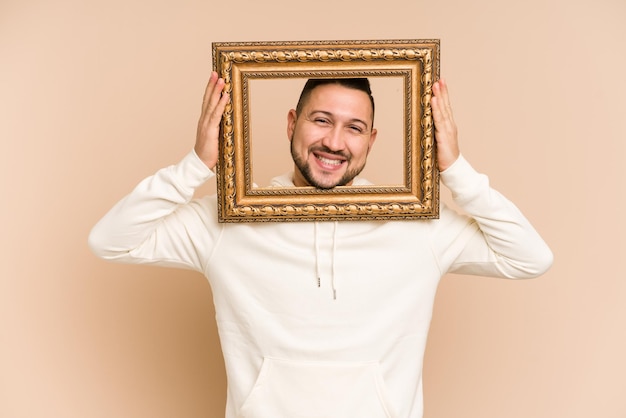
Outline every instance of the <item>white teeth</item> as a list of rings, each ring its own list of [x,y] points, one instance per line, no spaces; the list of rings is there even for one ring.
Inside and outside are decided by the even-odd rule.
[[[316,156],[322,163],[330,165],[340,165],[342,162],[342,160],[333,160],[318,156]]]

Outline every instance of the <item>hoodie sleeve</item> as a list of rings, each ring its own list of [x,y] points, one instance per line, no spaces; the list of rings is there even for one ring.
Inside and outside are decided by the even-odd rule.
[[[156,264],[164,266],[194,269],[202,271],[206,263],[211,243],[219,232],[219,225],[216,220],[218,216],[212,216],[208,199],[200,200],[192,200],[195,189],[201,185],[214,175],[192,151],[177,164],[162,169],[153,175],[145,179],[128,195],[121,200],[94,226],[89,235],[88,244],[94,254],[106,260],[134,264]]]
[[[459,215],[446,208],[442,211],[442,224],[434,238],[443,270],[456,273],[500,277],[516,279],[537,277],[547,271],[553,262],[552,252],[537,232],[514,204],[490,187],[488,177],[475,171],[462,155],[451,167],[441,173],[441,179],[444,185],[451,190],[453,199],[467,215]],[[438,239],[440,232],[443,239]]]

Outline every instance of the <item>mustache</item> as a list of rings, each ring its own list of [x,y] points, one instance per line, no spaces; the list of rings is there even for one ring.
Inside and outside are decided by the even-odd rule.
[[[322,145],[317,145],[319,146],[314,146],[309,149],[310,152],[320,152],[329,154],[342,157],[346,160],[350,160],[352,156],[348,153],[344,151],[336,151],[332,150],[327,147]]]

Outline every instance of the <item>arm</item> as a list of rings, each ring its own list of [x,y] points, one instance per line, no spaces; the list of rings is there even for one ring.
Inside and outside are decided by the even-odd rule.
[[[113,207],[93,228],[89,237],[89,246],[96,255],[108,260],[132,263],[155,263],[180,267],[199,268],[203,265],[202,257],[207,257],[206,248],[201,248],[212,237],[206,236],[207,226],[214,221],[207,216],[207,201],[192,201],[194,190],[214,175],[211,170],[217,161],[217,145],[219,133],[219,124],[229,96],[221,94],[224,84],[223,80],[219,80],[214,72],[208,83],[203,102],[194,152],[189,153],[180,163],[163,169],[140,183],[132,192]]]
[[[553,255],[549,248],[529,222],[512,202],[490,187],[487,176],[477,173],[461,155],[459,150],[457,129],[453,118],[446,84],[441,79],[433,87],[432,105],[439,164],[443,184],[450,189],[455,202],[466,212],[467,216],[458,215],[444,208],[440,221],[435,228],[433,244],[440,259],[442,270],[458,273],[513,278],[528,278],[535,277],[545,272],[552,265]]]
[[[454,227],[435,234],[435,241],[440,237],[444,238],[437,245],[448,242],[447,247],[439,249],[446,271],[457,273],[510,278],[532,278],[541,275],[551,266],[553,259],[551,250],[530,223],[513,203],[491,187],[487,176],[476,172],[461,155],[455,163],[441,174],[442,182],[451,190],[453,199],[467,215],[459,215],[446,208],[441,218],[453,219]],[[448,231],[453,231],[452,237]]]

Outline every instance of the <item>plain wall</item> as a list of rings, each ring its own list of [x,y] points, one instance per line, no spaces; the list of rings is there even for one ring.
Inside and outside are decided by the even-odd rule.
[[[0,272],[0,418],[221,417],[224,409],[225,379],[209,285],[199,274],[177,270],[108,264],[92,256],[85,243],[91,226],[142,178],[184,156],[193,146],[202,93],[211,68],[211,41],[441,38],[442,75],[449,81],[464,156],[522,209],[551,246],[556,256],[554,267],[540,279],[519,282],[477,277],[445,276],[439,289],[425,362],[425,418],[484,418],[625,417],[626,285],[621,261],[625,255],[623,214],[626,96],[626,3],[622,0],[536,0],[509,2],[498,0],[386,1],[358,0],[303,2],[275,0],[238,2],[117,0],[1,0],[0,9],[1,268]]]

